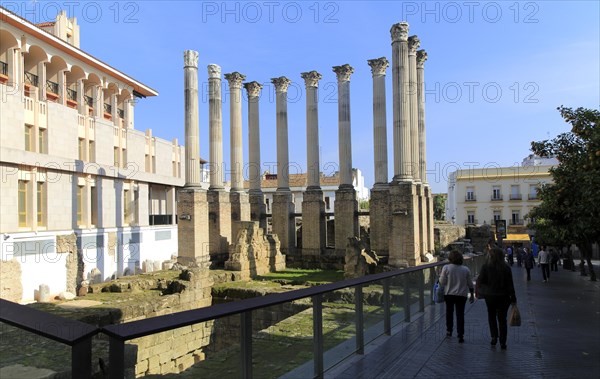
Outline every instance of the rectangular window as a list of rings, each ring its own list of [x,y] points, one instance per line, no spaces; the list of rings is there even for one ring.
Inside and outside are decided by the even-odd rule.
[[[510,199],[513,200],[520,200],[521,198],[520,190],[520,186],[518,185],[511,185],[511,190]]]
[[[18,180],[18,209],[19,227],[28,227],[28,221],[27,212],[28,204],[27,200],[28,198],[28,182],[23,180]]]
[[[529,198],[530,200],[534,200],[538,198],[538,186],[536,185],[530,185],[529,190]]]
[[[129,194],[129,190],[125,189],[123,192],[124,213],[124,218],[123,220],[124,224],[129,224],[130,216],[130,211]]]
[[[122,166],[123,168],[127,168],[127,151],[124,147],[122,150]]]
[[[84,201],[85,197],[84,192],[85,187],[83,186],[78,186],[77,189],[77,203],[76,201],[77,209],[77,224],[78,226],[83,224],[84,206]]]
[[[500,186],[494,186],[492,189],[492,200],[502,200],[501,190]]]
[[[325,204],[326,210],[329,210],[330,208],[330,198],[331,197],[327,196],[325,198]]]
[[[24,134],[25,149],[27,151],[34,151],[33,140],[32,141],[33,135],[33,126],[25,124],[25,136]]]
[[[137,190],[135,190],[133,194],[134,194],[133,207],[133,221],[135,225],[138,225],[139,224],[139,220],[138,216],[139,212],[139,191]]]
[[[470,211],[468,212],[467,213],[467,224],[476,224],[475,215],[475,213]]]
[[[85,139],[83,138],[79,138],[78,141],[78,159],[82,161],[84,161],[86,160],[85,155]]]
[[[46,188],[46,183],[42,182],[37,182],[37,222],[38,226],[46,226],[46,207],[47,203]]]
[[[88,158],[89,162],[95,162],[95,145],[94,141],[89,141],[88,148]]]
[[[501,211],[494,211],[493,214],[493,221],[492,225],[495,225],[495,223],[497,220],[501,220]]]
[[[520,211],[516,210],[514,210],[512,211],[511,220],[511,224],[514,225],[519,225],[521,224],[520,217]]]
[[[91,209],[91,221],[92,225],[98,226],[98,200],[96,187],[90,187]]]
[[[114,147],[114,167],[119,167],[120,159],[119,160],[120,151],[119,147]]]
[[[40,128],[39,131],[38,137],[39,149],[39,153],[47,154],[47,150],[46,139],[47,141],[46,134],[46,129],[44,129]]]
[[[466,192],[466,201],[475,201],[475,196],[474,187],[467,187]]]

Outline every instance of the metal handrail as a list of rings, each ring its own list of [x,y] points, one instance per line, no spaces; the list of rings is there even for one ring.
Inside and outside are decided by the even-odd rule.
[[[93,97],[86,95],[84,95],[84,99],[85,103],[90,107],[93,108],[94,104],[94,100]]]
[[[91,378],[92,374],[92,366],[91,341],[92,337],[99,333],[101,329],[79,321],[58,316],[29,307],[8,301],[4,299],[0,299],[0,321],[16,327],[53,340],[66,345],[71,346],[71,370],[73,377],[84,378]]]
[[[48,80],[46,82],[46,91],[51,93],[58,94],[58,90],[59,86],[58,83]]]
[[[69,88],[66,89],[67,93],[67,99],[73,101],[77,102],[77,98],[78,94],[76,90]]]
[[[38,75],[26,71],[24,74],[25,83],[33,86],[38,87]]]
[[[117,112],[118,117],[123,118],[124,118],[124,110],[119,108],[118,107]]]

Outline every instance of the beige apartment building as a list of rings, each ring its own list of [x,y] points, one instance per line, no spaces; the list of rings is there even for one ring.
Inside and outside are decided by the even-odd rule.
[[[485,168],[477,168],[455,171],[449,175],[448,184],[448,197],[446,208],[446,219],[460,225],[479,225],[488,224],[495,225],[495,220],[506,220],[508,226],[518,227],[526,225],[526,215],[540,202],[537,195],[538,188],[543,184],[552,181],[549,169],[558,162],[554,159],[544,159],[537,157],[530,156],[525,158],[522,164],[509,167],[492,166]]]
[[[0,231],[1,263],[18,261],[23,288],[22,300],[33,299],[34,291],[41,284],[48,284],[52,294],[66,290],[66,254],[56,254],[57,237],[76,233],[77,247],[83,251],[83,279],[102,280],[136,271],[149,264],[167,260],[177,252],[176,208],[176,188],[184,185],[184,150],[177,140],[168,141],[153,136],[151,130],[139,131],[134,124],[135,102],[159,94],[151,88],[79,49],[79,28],[75,19],[69,19],[63,12],[52,22],[36,25],[0,7],[2,20],[0,32],[0,169],[2,176],[0,187],[1,204]]]

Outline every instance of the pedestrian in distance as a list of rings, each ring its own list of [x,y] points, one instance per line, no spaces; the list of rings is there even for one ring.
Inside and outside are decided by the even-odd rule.
[[[456,314],[456,327],[459,343],[464,343],[464,312],[467,299],[470,293],[470,303],[474,302],[474,287],[472,277],[469,268],[463,265],[463,255],[456,250],[452,250],[449,254],[448,259],[450,264],[443,266],[439,280],[440,284],[444,286],[444,300],[446,304],[446,319],[447,337],[451,337],[453,331],[454,311]]]
[[[511,265],[509,266],[513,266],[514,262],[514,249],[512,246],[508,246],[507,251],[508,263]]]
[[[543,282],[547,282],[549,280],[550,272],[550,255],[546,249],[545,246],[541,246],[541,250],[539,251],[538,258],[538,266],[542,268],[541,269],[543,277]]]
[[[522,247],[518,247],[516,251],[517,263],[518,267],[522,267],[523,257],[523,249]]]
[[[491,338],[491,344],[494,348],[499,340],[502,351],[507,349],[507,314],[510,305],[517,303],[512,275],[512,269],[504,262],[502,249],[492,249],[489,255],[489,259],[481,267],[478,279],[479,287],[478,291],[484,297],[486,304],[488,316],[488,321]]]
[[[523,263],[527,273],[527,281],[531,281],[531,269],[535,267],[535,259],[532,252],[527,250],[527,248],[523,248],[524,252],[524,254]]]
[[[560,258],[558,252],[557,253],[556,249],[550,249],[550,260],[551,258],[550,265],[550,270],[553,271],[557,272],[558,270],[558,264],[560,260]]]

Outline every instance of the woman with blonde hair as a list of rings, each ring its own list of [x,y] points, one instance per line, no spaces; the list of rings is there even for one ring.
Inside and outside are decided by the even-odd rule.
[[[457,334],[459,338],[458,343],[464,343],[464,312],[467,299],[470,292],[470,302],[474,302],[474,289],[472,277],[469,268],[463,265],[463,255],[456,250],[452,250],[449,254],[448,258],[450,264],[443,266],[439,280],[440,284],[444,286],[444,300],[446,304],[446,320],[447,336],[450,337],[453,331],[454,311],[456,311]]]

